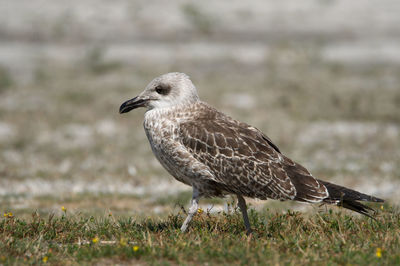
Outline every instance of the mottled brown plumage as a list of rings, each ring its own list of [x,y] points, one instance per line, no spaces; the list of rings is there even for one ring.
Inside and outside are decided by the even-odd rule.
[[[281,154],[274,144],[259,130],[246,124],[233,119],[202,102],[198,102],[191,106],[193,116],[191,120],[179,124],[179,140],[193,156],[207,166],[215,177],[214,184],[219,190],[221,194],[238,194],[248,197],[263,199],[295,200],[318,202],[328,196],[326,188],[322,185],[303,167]],[[304,190],[298,195],[295,184]],[[206,192],[204,196],[217,196]]]
[[[144,106],[148,109],[145,115],[144,125],[145,131],[155,155],[160,162],[177,180],[193,187],[193,197],[189,215],[182,227],[182,231],[186,230],[187,226],[197,209],[198,197],[219,197],[228,194],[235,194],[238,198],[247,231],[250,232],[250,225],[247,217],[246,204],[242,196],[261,199],[292,200],[314,203],[324,203],[335,204],[369,216],[370,208],[363,205],[357,201],[372,201],[379,202],[383,200],[314,178],[307,169],[283,155],[276,145],[264,134],[256,128],[231,118],[198,99],[197,92],[190,80],[184,73],[170,73],[157,78],[150,83],[142,94],[124,103],[120,108],[121,114],[135,108]]]

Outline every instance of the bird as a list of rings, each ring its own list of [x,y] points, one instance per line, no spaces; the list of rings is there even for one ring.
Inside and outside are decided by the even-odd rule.
[[[164,168],[177,180],[192,187],[192,197],[188,214],[181,227],[182,232],[186,231],[190,222],[197,212],[200,198],[236,196],[239,208],[242,214],[246,233],[251,235],[252,231],[247,212],[247,206],[244,197],[253,198],[264,200],[271,199],[284,201],[289,200],[310,203],[333,204],[354,211],[372,218],[373,209],[359,201],[384,202],[384,200],[348,188],[315,178],[306,168],[284,155],[268,136],[258,129],[246,123],[238,121],[200,100],[197,90],[188,75],[178,72],[172,72],[154,78],[139,95],[122,103],[119,109],[120,115],[140,107],[146,108],[143,125],[152,150],[155,156]]]

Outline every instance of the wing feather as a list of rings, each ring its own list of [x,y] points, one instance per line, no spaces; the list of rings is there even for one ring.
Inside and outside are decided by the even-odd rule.
[[[179,127],[179,138],[183,146],[192,154],[194,158],[208,167],[214,176],[214,185],[227,192],[262,199],[270,198],[283,200],[290,199],[312,202],[317,202],[328,196],[325,186],[317,181],[304,167],[283,156],[278,148],[267,136],[257,129],[246,124],[237,121],[207,106],[208,109],[198,112],[203,114],[190,121],[182,122]]]

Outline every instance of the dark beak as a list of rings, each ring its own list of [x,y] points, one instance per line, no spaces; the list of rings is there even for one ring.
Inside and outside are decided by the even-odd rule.
[[[119,113],[121,114],[126,113],[136,108],[142,107],[146,105],[147,100],[143,99],[142,99],[137,96],[138,97],[136,97],[125,102],[120,106]]]

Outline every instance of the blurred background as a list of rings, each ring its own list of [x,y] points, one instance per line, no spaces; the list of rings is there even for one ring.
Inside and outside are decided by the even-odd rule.
[[[261,129],[280,147],[284,154],[307,167],[316,177],[343,185],[387,199],[394,204],[400,199],[400,2],[396,0],[366,1],[362,0],[264,1],[134,1],[78,0],[62,1],[0,0],[0,211],[10,211],[26,217],[36,210],[40,213],[60,213],[63,205],[69,212],[102,215],[111,213],[123,216],[160,216],[179,211],[181,205],[187,206],[191,192],[189,188],[176,181],[161,167],[152,154],[142,127],[144,109],[121,116],[117,113],[122,102],[138,94],[155,76],[176,70],[190,75],[202,99],[228,114]],[[309,205],[253,200],[252,205],[256,209],[270,208],[280,210],[287,208],[303,209]],[[217,211],[224,208],[224,200],[201,201],[203,207]]]

